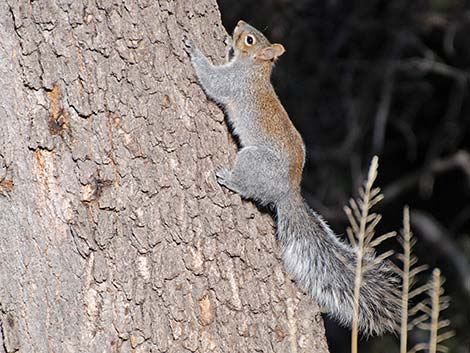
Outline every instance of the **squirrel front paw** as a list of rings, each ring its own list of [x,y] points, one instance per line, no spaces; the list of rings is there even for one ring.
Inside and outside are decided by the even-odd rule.
[[[194,44],[192,40],[187,38],[184,38],[183,41],[184,45],[184,49],[187,53],[187,54],[191,56],[193,54],[194,50]]]

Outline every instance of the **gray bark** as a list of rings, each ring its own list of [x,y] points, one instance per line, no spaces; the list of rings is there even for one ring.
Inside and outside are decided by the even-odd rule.
[[[182,44],[183,36],[191,37],[216,61],[222,60],[224,32],[215,1],[152,1],[90,0],[37,1],[9,0],[0,2],[0,219],[0,352],[327,352],[322,321],[316,304],[299,292],[283,271],[270,215],[260,213],[254,205],[219,187],[213,174],[219,167],[231,164],[236,149],[219,109],[207,99],[197,83]]]

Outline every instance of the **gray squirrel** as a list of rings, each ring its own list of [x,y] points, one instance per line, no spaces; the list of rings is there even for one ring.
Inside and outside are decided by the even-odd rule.
[[[196,48],[191,40],[185,39],[185,45],[200,84],[211,99],[224,106],[228,121],[241,146],[232,170],[222,169],[216,173],[218,183],[237,193],[244,198],[253,200],[264,206],[273,206],[277,216],[277,237],[282,246],[282,259],[287,270],[301,288],[309,294],[335,318],[345,325],[350,325],[353,319],[353,300],[356,255],[355,249],[340,240],[318,214],[309,208],[299,192],[305,157],[305,148],[301,137],[289,118],[274,90],[270,80],[274,62],[286,51],[281,44],[271,44],[262,33],[243,21],[239,21],[233,33],[230,50],[231,58],[225,65],[215,66]],[[400,308],[396,293],[397,284],[389,266],[384,263],[375,263],[370,256],[364,260],[369,265],[363,274],[358,313],[358,325],[363,334],[379,334],[389,331],[395,331]]]

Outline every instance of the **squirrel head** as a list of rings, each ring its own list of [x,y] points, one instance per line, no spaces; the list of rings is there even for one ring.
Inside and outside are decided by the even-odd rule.
[[[267,62],[272,63],[286,51],[281,44],[271,44],[263,34],[259,31],[245,22],[240,20],[234,30],[232,38],[233,42],[232,44],[235,58],[249,59],[258,63],[265,63]]]

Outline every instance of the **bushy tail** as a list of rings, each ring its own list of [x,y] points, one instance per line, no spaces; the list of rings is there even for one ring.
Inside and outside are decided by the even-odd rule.
[[[335,318],[342,324],[350,326],[353,319],[353,315],[356,254],[354,248],[340,240],[318,214],[311,210],[302,198],[298,195],[282,200],[276,205],[278,222],[278,237],[283,246],[283,260],[288,272],[298,283],[308,293]],[[368,257],[363,260],[364,268],[360,293],[358,319],[358,324],[360,331],[367,335],[383,333],[387,331],[396,331],[400,313],[398,282],[387,262],[374,263],[372,257]]]

